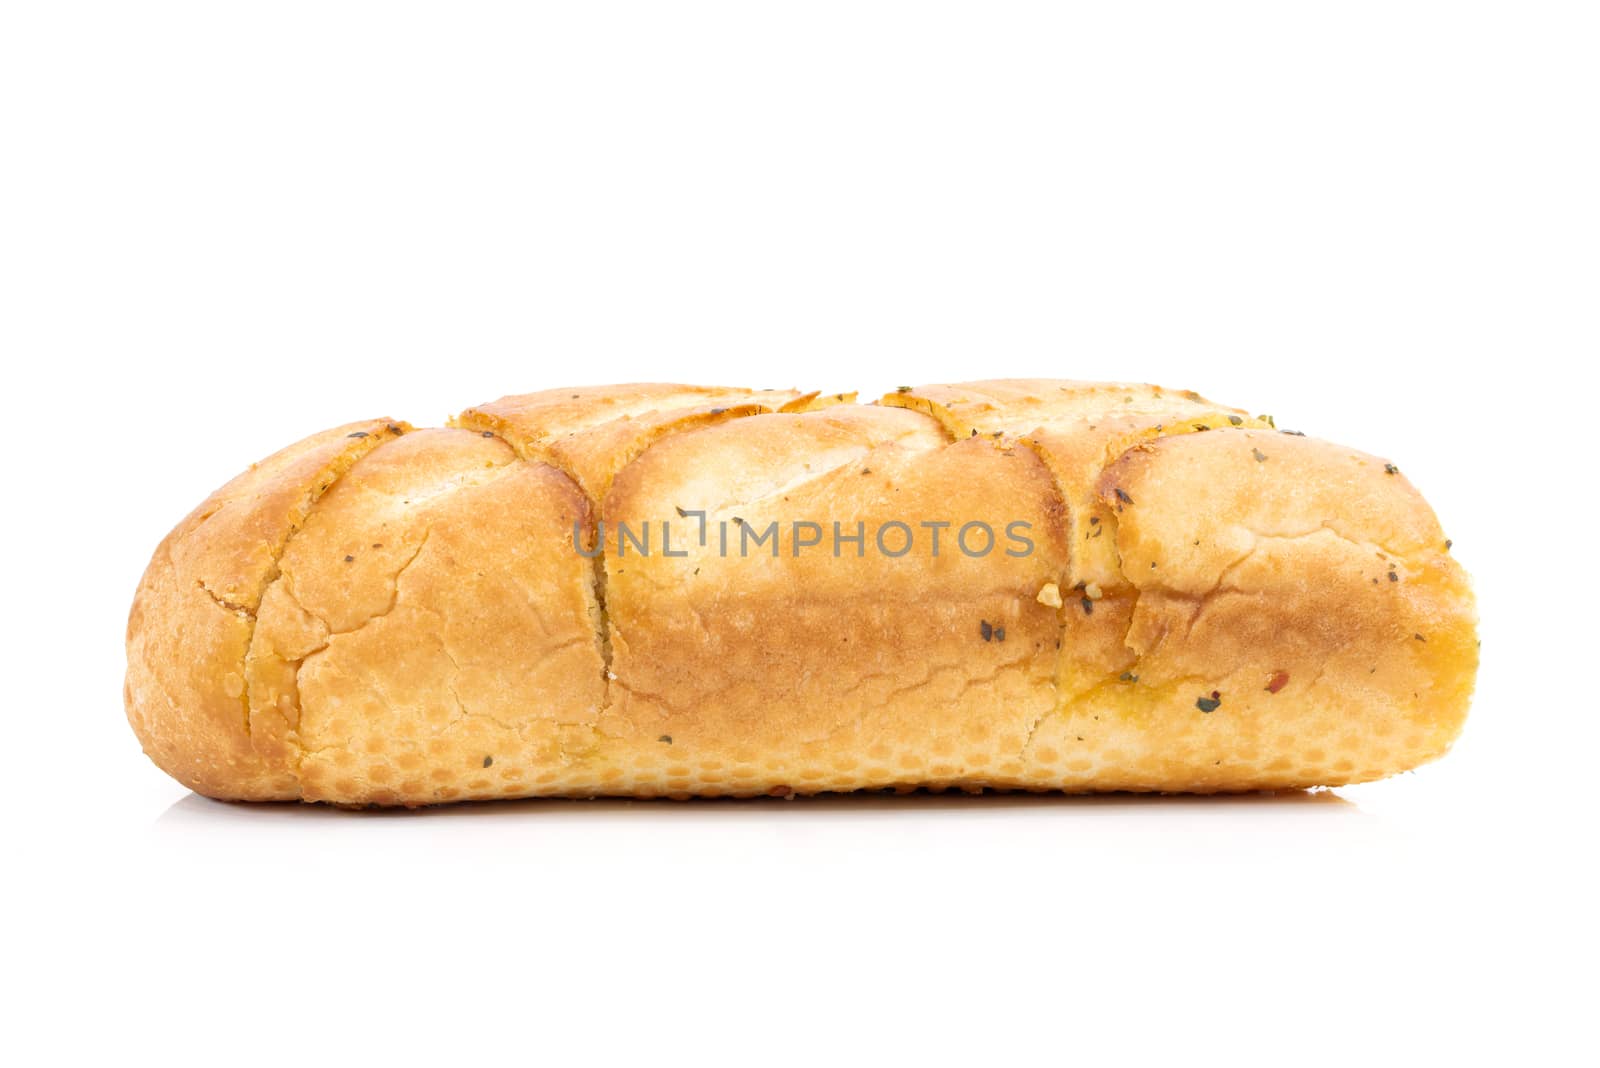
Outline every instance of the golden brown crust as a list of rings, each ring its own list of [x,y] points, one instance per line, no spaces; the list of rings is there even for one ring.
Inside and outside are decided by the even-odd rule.
[[[1425,502],[1391,465],[1335,445],[1271,431],[1267,420],[1159,387],[1017,380],[901,389],[877,405],[853,405],[854,396],[658,385],[545,391],[468,409],[446,430],[350,439],[354,424],[287,449],[215,494],[159,548],[130,617],[129,716],[151,756],[187,785],[217,796],[406,805],[501,796],[745,794],[900,786],[1213,791],[1339,784],[1391,774],[1441,754],[1462,725],[1477,660],[1472,595]],[[980,556],[955,537],[962,524],[987,525],[992,543]]]

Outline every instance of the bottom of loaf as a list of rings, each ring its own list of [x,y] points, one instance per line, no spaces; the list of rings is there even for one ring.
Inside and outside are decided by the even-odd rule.
[[[1027,779],[1001,777],[905,778],[872,774],[886,769],[863,768],[850,775],[825,775],[817,769],[778,777],[755,768],[710,761],[661,766],[654,774],[637,770],[625,775],[612,768],[589,780],[572,777],[569,772],[540,771],[486,757],[487,762],[468,776],[427,776],[398,780],[380,770],[377,778],[322,780],[314,774],[303,786],[302,800],[329,802],[349,809],[376,806],[422,807],[468,801],[531,799],[734,799],[864,795],[1019,794],[1078,796],[1105,794],[1203,795],[1293,791],[1340,787],[1382,779],[1410,767],[1364,766],[1338,772],[1326,767],[1281,767],[1274,771],[1218,761],[1188,774],[1065,774]],[[1311,748],[1303,758],[1335,764],[1353,763],[1343,752]],[[1278,756],[1264,763],[1291,764],[1291,758]]]
[[[1228,798],[1271,797],[1281,795],[1313,796],[1331,793],[1337,786],[1180,789],[1063,789],[1047,787],[1003,787],[976,785],[903,785],[845,790],[799,789],[781,785],[762,790],[639,792],[608,793],[604,792],[501,795],[495,797],[397,803],[332,801],[277,802],[286,805],[320,805],[350,812],[399,808],[412,810],[488,802],[525,801],[645,801],[714,803],[774,800],[793,801],[841,801],[909,798],[913,805],[918,798],[951,797],[963,799],[1056,798],[1065,803],[1106,798]]]

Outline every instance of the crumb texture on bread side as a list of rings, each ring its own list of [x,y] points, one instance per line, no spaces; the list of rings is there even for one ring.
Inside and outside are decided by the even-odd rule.
[[[152,758],[182,782],[216,797],[411,805],[501,797],[742,795],[890,787],[1212,791],[1346,784],[1394,773],[1440,755],[1462,726],[1477,661],[1472,595],[1430,509],[1394,466],[1337,445],[1273,431],[1270,419],[1155,386],[1040,380],[1001,380],[901,389],[868,406],[851,394],[649,384],[551,390],[468,408],[445,429],[417,431],[385,419],[328,430],[257,465],[190,514],[156,552],[129,617],[128,717]],[[996,544],[976,554],[968,536],[981,527]]]

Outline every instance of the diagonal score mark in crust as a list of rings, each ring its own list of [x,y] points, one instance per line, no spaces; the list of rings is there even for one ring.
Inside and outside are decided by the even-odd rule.
[[[246,681],[240,696],[242,706],[245,737],[254,743],[252,717],[256,710],[252,705],[249,679],[249,664],[255,651],[259,611],[268,590],[284,579],[282,563],[294,538],[304,529],[327,492],[362,460],[386,444],[397,440],[414,429],[410,424],[398,421],[382,421],[388,435],[370,434],[351,438],[352,444],[314,480],[301,505],[292,513],[290,525],[282,537],[273,547],[270,566],[254,598],[256,609],[248,613],[248,631],[239,670]],[[295,758],[283,769],[294,778],[296,796],[302,793],[299,781],[302,754],[297,751]],[[208,595],[222,603],[210,589],[204,589]]]
[[[888,394],[881,401],[886,405],[920,412],[938,424],[951,442],[978,435],[975,427],[970,427],[945,405],[935,400],[918,396],[914,390]],[[1065,649],[1066,613],[1070,604],[1070,598],[1064,598],[1062,604],[1056,608],[1056,631],[1055,665],[1049,676],[1054,699],[1028,725],[1018,758],[1025,758],[1042,723],[1062,709],[1062,678],[1067,653]],[[1059,471],[1050,452],[1030,434],[1005,436],[1033,452],[1049,475],[1056,500],[1061,508],[1065,528],[1071,532],[1071,506]],[[1065,570],[1057,576],[1057,588],[1065,590],[1075,569],[1078,550],[1075,540],[1069,536],[1066,540]],[[973,431],[963,436],[963,427]]]
[[[247,626],[244,654],[238,666],[242,677],[255,637],[259,609],[266,592],[281,576],[281,562],[294,536],[304,527],[318,503],[330,488],[362,459],[386,443],[396,440],[413,429],[409,423],[383,419],[371,421],[383,429],[377,432],[353,432],[346,437],[350,443],[316,475],[304,492],[300,501],[288,514],[288,523],[282,534],[269,547],[269,564],[247,603],[234,602],[212,590],[201,578],[196,584],[213,602],[245,619]],[[244,734],[247,740],[252,737],[251,714],[248,686],[240,694]]]
[[[886,395],[880,403],[921,412],[936,421],[954,441],[971,436],[997,437],[1023,446],[1033,452],[1048,473],[1069,535],[1076,530],[1073,500],[1069,498],[1067,473],[1061,468],[1058,457],[1040,436],[1051,428],[1046,412],[1007,416],[1005,399],[994,399],[985,405],[980,419],[970,419],[934,397],[921,396],[914,387]],[[1215,410],[1181,413],[1175,418],[1143,426],[1134,426],[1107,439],[1096,466],[1102,471],[1127,452],[1163,438],[1199,432],[1270,427],[1270,421],[1215,406]],[[1065,591],[1081,588],[1089,570],[1077,537],[1068,536],[1066,568],[1057,581],[1064,602],[1057,608],[1058,637],[1052,683],[1056,700],[1029,724],[1022,752],[1025,756],[1043,722],[1064,711],[1071,652],[1066,643],[1067,615],[1076,599]],[[1107,514],[1101,520],[1110,539],[1118,577],[1125,583],[1130,581],[1116,546],[1116,517]],[[1087,425],[1092,432],[1091,416],[1075,413],[1071,425]],[[1193,396],[1184,398],[1212,407],[1212,403]],[[1035,429],[1027,429],[1036,417],[1045,421]],[[1114,406],[1104,414],[1114,417]]]
[[[606,605],[605,576],[603,542],[598,553],[592,540],[584,546],[591,573],[587,598],[589,612],[602,665],[602,705],[596,712],[596,717],[610,706],[610,685],[613,653],[609,633],[609,616]],[[449,420],[449,425],[491,436],[510,447],[518,463],[540,463],[553,469],[566,478],[586,504],[590,522],[586,526],[592,531],[599,512],[598,504],[587,494],[573,471],[552,455],[519,447],[519,443],[506,436],[499,427],[458,415]]]
[[[589,485],[589,479],[545,439],[510,433],[504,420],[472,408],[453,416],[447,425],[491,436],[509,445],[520,461],[544,464],[566,476],[588,505],[592,536],[597,538],[599,522],[603,520],[603,495],[617,475],[661,442],[675,436],[738,419],[773,413],[794,414],[855,402],[857,393],[845,392],[823,395],[813,390],[772,406],[758,400],[709,409],[704,403],[687,404],[667,411],[682,411],[682,418],[662,422],[617,455],[602,486]],[[592,574],[589,598],[591,619],[602,664],[602,702],[596,713],[596,720],[613,706],[614,654],[611,637],[611,616],[608,605],[607,556],[603,538],[584,545]],[[607,427],[619,420],[652,413],[642,412],[600,421],[577,433],[586,433]]]

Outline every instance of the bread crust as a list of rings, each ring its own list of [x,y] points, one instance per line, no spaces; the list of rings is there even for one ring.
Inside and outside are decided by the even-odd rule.
[[[153,760],[185,785],[214,797],[392,805],[543,795],[712,796],[877,788],[1222,791],[1338,785],[1394,774],[1444,753],[1464,721],[1478,658],[1472,592],[1429,507],[1394,465],[1339,446],[1273,430],[1268,419],[1160,387],[1016,379],[902,389],[868,406],[851,395],[652,384],[543,391],[469,408],[440,431],[380,420],[333,429],[275,454],[211,496],[158,547],[129,615],[128,719]],[[969,554],[963,526],[991,531],[990,551]]]

